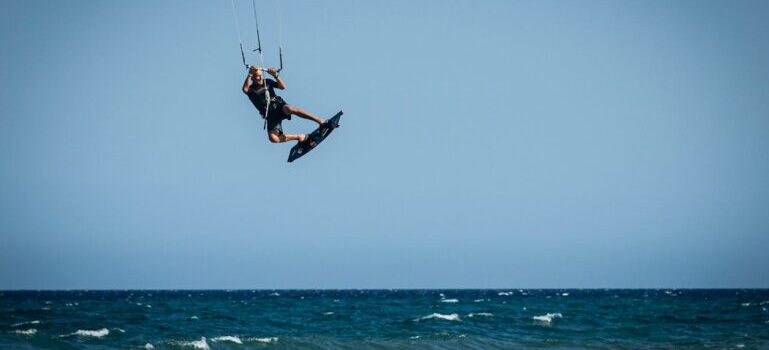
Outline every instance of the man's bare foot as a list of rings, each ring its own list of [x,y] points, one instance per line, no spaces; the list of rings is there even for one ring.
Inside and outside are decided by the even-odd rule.
[[[319,126],[321,126],[326,123],[326,120],[322,119],[319,119]]]
[[[305,134],[300,134],[298,139],[298,143],[299,141],[300,143],[305,141],[306,139],[307,141],[308,136]]]

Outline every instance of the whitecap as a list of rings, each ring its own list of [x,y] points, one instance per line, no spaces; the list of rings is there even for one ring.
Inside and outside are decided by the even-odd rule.
[[[150,350],[154,349],[154,346],[150,343],[146,343],[144,347],[144,349]]]
[[[103,329],[93,330],[79,330],[69,335],[82,336],[91,337],[95,337],[100,338],[108,335],[109,334],[109,330],[105,328],[101,328]]]
[[[569,296],[569,293],[562,293],[561,296],[565,297]]]
[[[536,316],[533,317],[534,320],[537,321],[543,322],[550,323],[556,318],[562,318],[562,314],[560,313],[547,313],[546,315]]]
[[[513,294],[514,293],[510,291],[508,292],[498,292],[498,296],[512,296]]]
[[[198,316],[194,315],[189,318],[192,320],[198,320],[199,318]]]
[[[235,336],[219,336],[221,337],[217,337],[210,339],[214,342],[227,341],[238,344],[243,344],[242,340],[239,337]]]
[[[266,337],[264,338],[249,338],[245,340],[251,342],[270,343],[276,342],[278,341],[278,337]]]
[[[483,299],[475,299],[474,301],[475,303],[482,302],[485,300]]]
[[[269,296],[280,296],[280,294],[276,292],[272,292],[274,293],[269,294]]]
[[[335,313],[333,312],[324,312],[323,315],[332,315]]]
[[[433,314],[416,319],[416,321],[422,320],[433,319],[435,318],[444,320],[453,321],[461,321],[458,314],[455,313],[446,315],[437,313],[433,313]]]
[[[125,333],[126,331],[124,329],[118,328],[114,328],[111,330],[117,331],[121,333]]]
[[[421,337],[419,336],[411,336],[410,339],[418,339]]]
[[[205,337],[201,337],[201,339],[197,341],[183,342],[179,342],[178,344],[183,347],[192,347],[196,349],[206,350],[210,349],[207,342]]]
[[[458,301],[458,299],[442,299],[441,302],[448,303],[457,303]]]
[[[752,304],[750,303],[742,303],[741,306],[746,307],[748,307]]]
[[[15,330],[14,333],[24,335],[33,335],[37,333],[37,329],[31,328],[33,329],[21,330]]]
[[[485,317],[492,317],[493,315],[492,313],[484,312],[481,312],[477,313],[472,313],[468,314],[468,317],[484,316]]]
[[[11,325],[11,327],[16,327],[26,325],[34,325],[42,323],[38,320],[33,320],[33,321],[17,323]]]

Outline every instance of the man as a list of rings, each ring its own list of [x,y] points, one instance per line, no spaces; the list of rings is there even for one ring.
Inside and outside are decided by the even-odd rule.
[[[293,114],[302,118],[314,121],[322,126],[325,121],[299,108],[289,105],[279,96],[275,95],[274,88],[284,90],[286,87],[285,83],[275,68],[269,68],[265,71],[275,79],[264,79],[263,70],[259,67],[251,66],[243,86],[242,90],[247,96],[263,117],[266,115],[267,130],[269,140],[274,143],[278,143],[295,140],[299,142],[304,142],[307,138],[307,134],[284,134],[281,122],[286,119],[290,120]],[[265,93],[268,90],[270,102],[268,107]]]

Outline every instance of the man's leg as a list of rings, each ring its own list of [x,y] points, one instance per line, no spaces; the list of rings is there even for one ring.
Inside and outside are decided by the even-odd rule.
[[[324,120],[313,115],[299,108],[287,104],[283,106],[283,110],[286,114],[295,115],[305,119],[311,120],[319,124],[323,124]]]
[[[268,131],[268,135],[270,142],[275,143],[279,143],[296,140],[300,142],[306,140],[307,136],[304,134],[280,134],[274,131]]]

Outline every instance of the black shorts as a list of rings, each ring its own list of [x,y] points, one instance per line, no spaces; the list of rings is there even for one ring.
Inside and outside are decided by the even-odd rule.
[[[284,113],[283,108],[287,103],[279,96],[274,96],[271,101],[269,111],[267,117],[267,132],[274,132],[280,135],[284,134],[282,127],[282,120],[291,120],[291,115]]]

